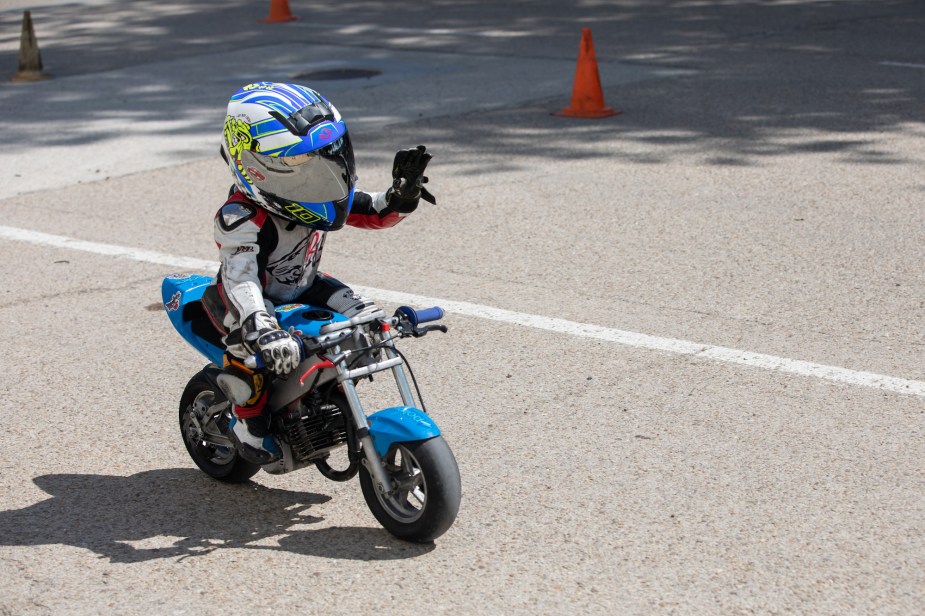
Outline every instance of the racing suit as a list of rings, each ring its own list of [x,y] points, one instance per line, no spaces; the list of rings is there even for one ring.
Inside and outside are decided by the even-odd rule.
[[[261,312],[275,315],[275,305],[287,303],[304,303],[327,308],[350,317],[374,305],[334,278],[317,271],[327,232],[296,224],[273,214],[253,202],[243,193],[233,188],[229,198],[216,214],[214,222],[214,237],[220,251],[220,268],[213,282],[204,295],[203,304],[213,324],[222,334],[226,348],[225,369],[250,382],[252,395],[245,403],[236,405],[236,415],[241,418],[257,417],[262,412],[267,392],[262,376],[246,368],[241,360],[255,352],[243,340],[242,326],[249,316]],[[345,224],[358,228],[379,229],[391,227],[401,221],[413,207],[402,213],[394,210],[386,204],[386,192],[370,193],[357,190]]]

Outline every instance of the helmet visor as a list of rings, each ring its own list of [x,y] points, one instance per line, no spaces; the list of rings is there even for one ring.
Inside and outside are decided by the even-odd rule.
[[[305,203],[310,202],[317,203],[340,200],[347,197],[356,179],[353,151],[348,136],[344,135],[328,145],[309,153],[283,157],[264,156],[248,151],[241,152],[241,162],[248,177],[259,190],[272,194],[282,199]]]

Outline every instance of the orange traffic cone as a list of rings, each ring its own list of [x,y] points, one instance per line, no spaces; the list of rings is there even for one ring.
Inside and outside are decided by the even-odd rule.
[[[260,20],[261,22],[270,23],[286,22],[298,19],[298,17],[294,16],[290,10],[288,0],[271,0],[270,7],[270,13],[268,17]]]
[[[35,81],[44,79],[49,76],[44,73],[39,50],[31,19],[31,11],[25,10],[23,16],[18,71],[11,78],[12,82]]]
[[[605,106],[590,28],[583,28],[582,37],[574,81],[571,104],[553,115],[565,117],[590,118],[601,118],[620,114],[622,111]]]

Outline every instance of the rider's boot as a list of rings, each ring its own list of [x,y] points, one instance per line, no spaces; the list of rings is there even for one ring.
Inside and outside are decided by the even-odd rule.
[[[282,453],[276,440],[269,432],[269,422],[265,415],[259,415],[247,418],[237,417],[243,409],[236,409],[230,425],[232,434],[236,442],[239,454],[246,460],[252,463],[261,465],[268,464],[281,458]]]
[[[217,378],[218,384],[232,404],[232,418],[229,426],[231,435],[236,442],[238,453],[246,460],[255,464],[264,465],[278,460],[282,454],[277,441],[270,433],[269,418],[264,411],[268,393],[265,380],[262,375],[251,371],[238,361],[226,354],[223,371]]]

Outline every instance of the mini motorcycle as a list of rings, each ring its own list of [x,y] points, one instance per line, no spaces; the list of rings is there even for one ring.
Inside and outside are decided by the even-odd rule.
[[[402,540],[428,543],[446,532],[455,520],[461,500],[461,485],[457,462],[434,420],[426,413],[415,378],[394,341],[399,338],[420,337],[432,331],[448,331],[442,324],[425,325],[444,316],[439,306],[418,311],[403,305],[390,318],[378,307],[350,318],[330,310],[297,303],[277,307],[275,316],[281,328],[296,330],[303,351],[300,365],[286,376],[274,376],[268,396],[271,431],[281,444],[282,458],[261,467],[239,456],[229,430],[233,407],[217,383],[224,352],[220,334],[208,318],[200,298],[213,280],[201,275],[171,274],[162,283],[162,298],[170,321],[182,337],[211,362],[190,379],[180,399],[179,420],[182,438],[191,458],[203,472],[218,480],[231,483],[245,482],[262,469],[271,474],[286,473],[313,465],[328,479],[347,482],[357,475],[368,507],[385,529]],[[392,373],[402,404],[366,415],[357,392],[357,383],[385,370]],[[245,361],[251,368],[263,369],[262,360],[258,354]],[[417,407],[411,381],[417,393]]]

